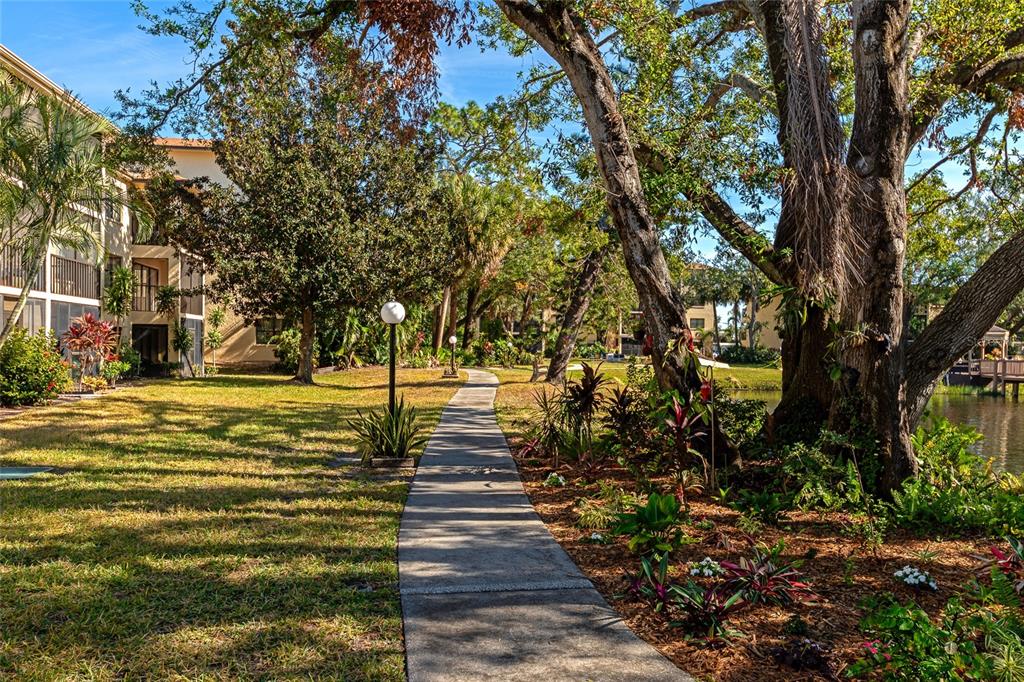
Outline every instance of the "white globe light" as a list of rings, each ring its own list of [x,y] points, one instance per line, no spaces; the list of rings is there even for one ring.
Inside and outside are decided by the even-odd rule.
[[[402,304],[396,301],[392,301],[385,304],[381,309],[380,314],[383,321],[388,324],[400,324],[405,318],[405,310]]]
[[[457,342],[457,337],[453,334],[448,340],[450,345],[454,346]]]

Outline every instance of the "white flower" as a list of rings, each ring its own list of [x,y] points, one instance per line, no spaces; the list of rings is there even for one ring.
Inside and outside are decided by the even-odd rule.
[[[937,584],[927,571],[923,571],[917,568],[908,565],[894,572],[894,576],[906,584],[913,587],[919,587],[927,585],[931,590],[937,590]]]
[[[596,532],[593,532],[590,537],[591,542],[600,542],[604,540],[604,536],[600,533]]]
[[[690,564],[689,574],[694,576],[709,577],[720,575],[724,572],[720,565],[709,557],[705,557],[702,561]]]
[[[543,485],[548,486],[565,486],[565,479],[561,475],[556,472],[551,472],[548,476],[543,483]]]

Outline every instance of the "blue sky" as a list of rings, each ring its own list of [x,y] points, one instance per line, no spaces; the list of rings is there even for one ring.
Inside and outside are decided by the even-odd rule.
[[[132,11],[128,0],[0,0],[0,42],[54,81],[72,91],[93,108],[106,114],[117,109],[113,94],[116,89],[130,87],[137,92],[152,80],[164,82],[188,73],[184,60],[187,54],[178,40],[150,36],[137,29],[140,22]],[[484,102],[514,91],[518,73],[529,69],[536,57],[514,58],[502,52],[482,52],[475,45],[459,49],[447,46],[440,55],[439,64],[442,75],[440,86],[442,97],[456,105],[473,99]],[[172,3],[150,2],[152,7],[158,8]]]

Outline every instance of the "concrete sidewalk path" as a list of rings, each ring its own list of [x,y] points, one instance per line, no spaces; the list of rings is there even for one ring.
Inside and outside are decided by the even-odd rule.
[[[692,680],[652,647],[633,635],[551,536],[525,496],[515,464],[494,416],[493,402],[498,382],[492,373],[468,369],[469,379],[447,406],[421,460],[401,521],[398,556],[408,675],[410,682],[445,680],[645,680]]]

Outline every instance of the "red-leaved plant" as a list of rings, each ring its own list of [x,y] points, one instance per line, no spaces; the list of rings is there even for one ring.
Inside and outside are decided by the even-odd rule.
[[[771,548],[755,547],[751,559],[740,558],[738,563],[723,561],[720,564],[726,573],[726,585],[743,593],[745,600],[751,603],[768,603],[778,605],[787,605],[801,603],[814,603],[817,599],[817,595],[808,583],[802,579],[802,574],[797,570],[801,562],[779,563],[779,555],[783,547],[781,541]]]
[[[117,330],[111,322],[99,319],[89,312],[84,315],[73,319],[69,328],[61,337],[63,346],[78,358],[80,371],[78,379],[80,385],[82,377],[88,375],[93,366],[101,363],[113,352],[117,345]]]

